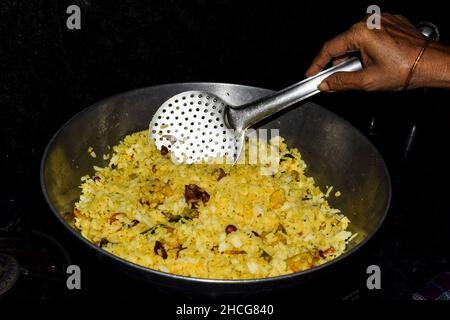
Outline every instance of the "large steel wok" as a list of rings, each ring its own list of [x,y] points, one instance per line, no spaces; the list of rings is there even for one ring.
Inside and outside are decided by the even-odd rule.
[[[93,173],[93,165],[103,166],[107,163],[100,156],[94,159],[87,154],[88,146],[93,146],[98,155],[108,152],[108,147],[116,144],[126,135],[136,131],[146,129],[156,109],[168,98],[178,93],[189,90],[199,90],[212,93],[234,105],[240,105],[271,93],[271,90],[239,85],[215,83],[183,83],[149,87],[117,95],[87,108],[68,121],[53,137],[46,148],[41,165],[41,183],[44,195],[52,211],[69,232],[79,239],[81,245],[90,247],[101,260],[114,266],[140,281],[154,285],[174,288],[179,291],[192,292],[201,292],[213,295],[231,293],[251,293],[297,285],[324,271],[340,261],[350,256],[370,239],[383,222],[389,206],[391,195],[390,177],[383,159],[368,139],[346,121],[329,111],[313,103],[297,105],[279,117],[269,119],[262,127],[279,129],[281,136],[285,137],[288,145],[299,149],[308,166],[307,174],[312,175],[323,191],[326,185],[331,185],[342,192],[342,197],[330,199],[332,205],[342,210],[351,220],[351,230],[359,234],[351,243],[343,255],[328,263],[305,271],[277,277],[251,280],[218,280],[194,278],[170,274],[140,266],[124,260],[107,252],[86,240],[64,220],[63,214],[71,211],[80,193],[79,185],[81,176]]]

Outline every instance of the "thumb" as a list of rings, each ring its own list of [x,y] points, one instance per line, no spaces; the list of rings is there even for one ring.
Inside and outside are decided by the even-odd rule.
[[[367,71],[366,73],[365,70],[350,72],[337,72],[331,75],[322,81],[318,88],[321,91],[329,92],[351,90],[364,90],[363,81],[367,75]]]

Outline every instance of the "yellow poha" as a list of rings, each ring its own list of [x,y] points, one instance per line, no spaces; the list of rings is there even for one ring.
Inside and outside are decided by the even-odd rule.
[[[74,209],[74,224],[85,238],[113,254],[137,264],[166,272],[193,277],[224,279],[244,279],[276,276],[304,270],[324,263],[341,255],[351,234],[347,229],[349,220],[336,209],[330,208],[326,197],[314,183],[314,178],[305,176],[306,165],[297,149],[288,150],[283,140],[278,137],[280,156],[278,172],[271,175],[261,175],[262,164],[241,164],[237,165],[215,164],[174,164],[165,152],[160,152],[148,139],[148,130],[126,136],[114,149],[108,165],[103,168],[95,167],[95,175],[82,177],[82,193]],[[274,144],[273,138],[268,144]]]

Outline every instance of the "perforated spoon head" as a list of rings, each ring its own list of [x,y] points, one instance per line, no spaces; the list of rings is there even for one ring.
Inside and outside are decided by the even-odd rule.
[[[234,164],[237,160],[242,150],[244,139],[244,134],[228,127],[225,116],[228,105],[220,98],[211,94],[199,91],[186,91],[172,97],[163,103],[154,115],[149,127],[149,140],[155,142],[157,148],[161,151],[165,148],[169,151],[174,162],[188,164],[206,162],[223,162]]]

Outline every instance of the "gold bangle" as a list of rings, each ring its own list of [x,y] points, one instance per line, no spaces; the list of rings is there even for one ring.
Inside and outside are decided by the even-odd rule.
[[[411,68],[409,73],[406,79],[403,89],[403,91],[406,91],[408,88],[413,75],[416,68],[426,49],[429,45],[432,40],[432,37],[428,37],[425,42],[414,63]]]

